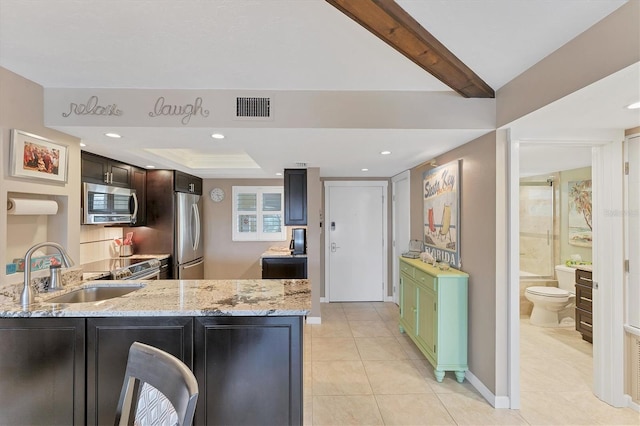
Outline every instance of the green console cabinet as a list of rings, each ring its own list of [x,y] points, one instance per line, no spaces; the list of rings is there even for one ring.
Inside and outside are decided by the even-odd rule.
[[[452,269],[444,271],[416,259],[400,258],[400,330],[408,335],[433,366],[436,379],[441,383],[446,371],[453,371],[458,382],[463,382],[468,367],[467,360],[467,317],[468,274]]]

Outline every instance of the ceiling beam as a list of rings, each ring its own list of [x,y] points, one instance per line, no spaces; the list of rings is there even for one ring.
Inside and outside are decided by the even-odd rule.
[[[470,98],[495,98],[494,90],[425,29],[393,0],[325,0],[362,26],[390,45],[409,59],[463,96]]]

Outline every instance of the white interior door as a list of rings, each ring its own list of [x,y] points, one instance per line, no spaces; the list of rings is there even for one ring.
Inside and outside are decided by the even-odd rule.
[[[327,279],[327,294],[329,301],[383,301],[386,281],[387,262],[386,251],[386,182],[326,182],[325,205],[327,210],[325,224]]]
[[[406,171],[392,178],[392,220],[393,224],[392,233],[392,253],[393,301],[398,303],[399,267],[399,256],[408,249],[410,238],[410,172]]]

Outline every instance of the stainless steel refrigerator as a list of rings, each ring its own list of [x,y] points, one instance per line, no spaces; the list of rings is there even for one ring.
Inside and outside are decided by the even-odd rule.
[[[125,232],[134,231],[134,251],[138,254],[171,254],[171,269],[165,277],[171,279],[204,279],[204,272],[202,218],[202,179],[173,170],[148,170],[146,178],[146,205],[147,209],[146,218],[147,226],[126,228]]]
[[[177,273],[175,275],[177,279],[202,279],[204,276],[204,267],[202,237],[202,218],[201,214],[202,208],[202,196],[194,194],[179,192],[175,192],[175,250],[174,269]]]

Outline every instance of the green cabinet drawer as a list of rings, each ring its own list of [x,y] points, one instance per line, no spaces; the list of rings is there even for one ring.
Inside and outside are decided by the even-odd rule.
[[[433,291],[436,291],[436,281],[433,276],[430,275],[423,271],[416,269],[415,270],[415,278],[419,283],[423,285],[427,288]]]
[[[400,272],[405,274],[412,278],[414,278],[415,274],[415,268],[403,262],[400,262]]]

